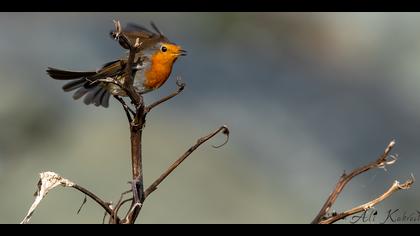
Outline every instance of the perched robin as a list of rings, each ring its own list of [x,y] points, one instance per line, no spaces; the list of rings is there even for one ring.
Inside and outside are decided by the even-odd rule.
[[[162,86],[170,76],[174,62],[176,61],[178,57],[186,55],[186,51],[180,46],[169,41],[159,30],[153,23],[151,24],[156,32],[153,32],[142,26],[129,23],[121,32],[134,44],[138,39],[139,45],[133,65],[133,74],[134,78],[133,85],[137,93],[143,94],[158,88]],[[109,79],[118,81],[120,83],[125,83],[127,76],[125,68],[127,64],[127,58],[106,63],[95,72],[85,72],[67,71],[49,67],[47,71],[50,77],[59,80],[71,80],[63,86],[63,90],[67,92],[76,90],[72,97],[76,100],[85,96],[83,101],[87,105],[92,104],[99,106],[108,107],[110,95],[119,96],[128,96],[118,84],[107,82]],[[121,46],[128,50],[128,45],[120,41]],[[111,32],[112,37],[116,37],[116,32]]]

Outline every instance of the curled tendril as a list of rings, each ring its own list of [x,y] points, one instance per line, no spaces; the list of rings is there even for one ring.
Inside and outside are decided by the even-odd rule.
[[[222,135],[223,133],[226,137],[226,139],[222,144],[218,145],[212,145],[213,148],[219,148],[227,144],[229,140],[230,135],[230,131],[226,125],[222,126]]]

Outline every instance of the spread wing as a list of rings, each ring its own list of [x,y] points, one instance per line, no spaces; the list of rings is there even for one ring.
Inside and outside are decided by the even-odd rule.
[[[135,43],[135,42],[138,37],[142,45],[139,50],[146,48],[147,48],[153,45],[157,42],[169,42],[167,38],[158,30],[156,26],[152,23],[152,27],[156,30],[156,33],[152,31],[141,25],[136,24],[132,23],[128,23],[124,28],[123,26],[123,33],[127,36],[131,43]],[[123,48],[128,49],[128,46],[123,44],[121,41],[120,44]],[[114,32],[112,30],[111,34],[112,36]]]

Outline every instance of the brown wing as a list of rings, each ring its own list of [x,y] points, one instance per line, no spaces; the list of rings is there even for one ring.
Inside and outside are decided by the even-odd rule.
[[[140,42],[142,43],[140,49],[141,50],[149,47],[156,44],[158,42],[169,42],[169,41],[156,27],[152,22],[152,24],[153,28],[157,31],[156,32],[152,32],[152,31],[143,26],[132,23],[128,23],[124,28],[123,26],[123,32],[128,38],[133,45],[135,43],[137,38],[139,38]],[[120,40],[120,44],[123,48],[128,49],[127,45],[124,45]],[[111,35],[115,34],[111,31]]]

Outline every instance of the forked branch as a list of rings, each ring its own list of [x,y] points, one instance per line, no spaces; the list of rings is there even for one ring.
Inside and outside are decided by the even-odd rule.
[[[387,191],[377,198],[369,202],[353,208],[353,209],[348,210],[326,219],[319,222],[321,224],[330,224],[342,219],[343,219],[351,215],[357,214],[357,213],[369,210],[370,209],[392,195],[395,192],[399,190],[405,190],[410,188],[414,182],[414,177],[409,178],[405,183],[401,184],[397,181],[395,181],[392,185]]]
[[[349,174],[343,173],[331,194],[329,196],[321,209],[318,214],[311,223],[313,224],[326,223],[332,223],[344,218],[347,216],[360,212],[360,207],[366,210],[369,209],[365,207],[376,205],[388,197],[393,193],[398,190],[403,189],[407,189],[411,186],[414,181],[414,177],[408,180],[402,185],[399,185],[398,181],[395,182],[390,189],[378,198],[370,202],[342,213],[331,215],[333,216],[327,216],[327,214],[346,185],[348,183],[355,177],[369,170],[376,168],[386,168],[386,165],[390,165],[395,163],[397,159],[394,155],[390,155],[391,150],[392,150],[396,143],[395,139],[392,139],[385,149],[383,153],[374,161],[368,164],[358,168],[352,170]],[[391,158],[390,160],[387,158]]]

